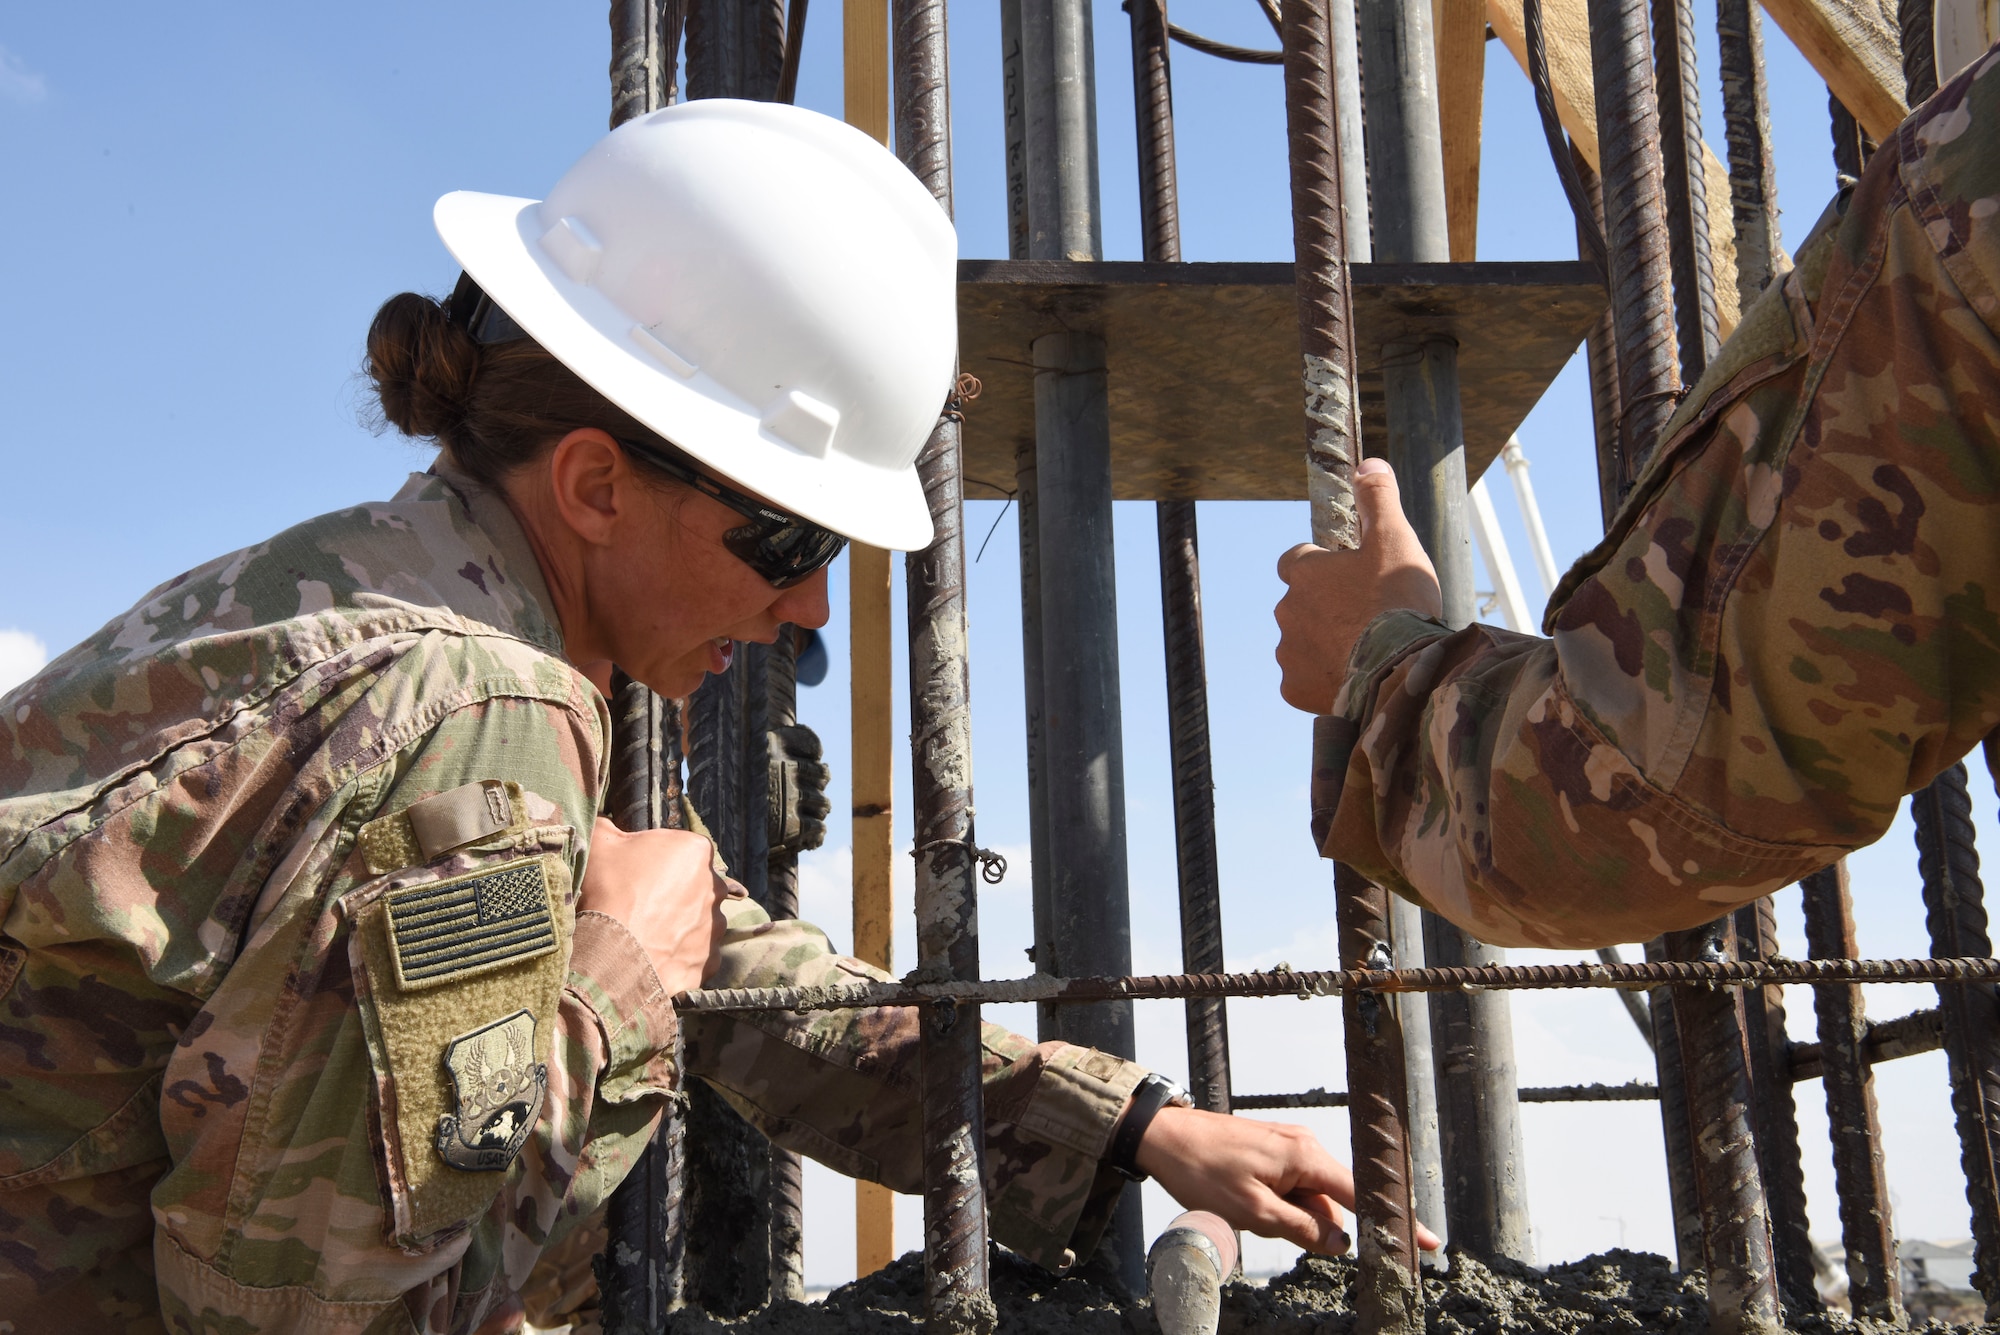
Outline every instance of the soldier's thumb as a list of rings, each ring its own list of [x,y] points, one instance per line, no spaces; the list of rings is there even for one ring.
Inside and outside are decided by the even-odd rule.
[[[1408,527],[1401,508],[1398,480],[1388,462],[1376,458],[1363,459],[1355,469],[1354,482],[1362,542],[1366,545],[1376,542],[1399,527]]]

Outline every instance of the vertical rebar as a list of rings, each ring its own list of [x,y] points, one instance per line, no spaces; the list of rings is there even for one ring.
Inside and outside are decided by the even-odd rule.
[[[979,977],[978,918],[971,779],[972,763],[959,421],[948,414],[939,421],[917,462],[935,527],[932,544],[906,558],[918,973],[938,981]],[[988,1243],[983,1168],[984,1130],[981,1090],[980,1007],[939,1005],[922,1011],[922,1098],[927,1330],[987,1333],[998,1316],[987,1290]],[[896,144],[903,161],[950,215],[952,208],[947,32],[945,0],[894,0],[891,13]]]
[[[1801,1314],[1818,1310],[1820,1303],[1815,1287],[1801,1152],[1782,987],[1771,984],[1745,990],[1744,1002],[1759,1169],[1764,1182],[1772,1227],[1774,1260],[1780,1295],[1787,1307]],[[1766,963],[1780,954],[1774,901],[1767,896],[1736,911],[1738,957]]]
[[[1602,190],[1610,271],[1607,275],[1620,375],[1620,413],[1611,489],[1621,503],[1676,405],[1680,382],[1675,368],[1671,277],[1658,112],[1645,0],[1588,0],[1594,91],[1598,121]]]
[[[1746,311],[1775,275],[1780,252],[1773,151],[1770,136],[1768,96],[1763,57],[1761,8],[1751,0],[1717,0],[1717,33],[1735,244],[1738,309]]]
[[[1783,1327],[1772,1256],[1769,1215],[1757,1159],[1740,991],[1731,989],[1676,987],[1674,1004],[1692,1140],[1694,1177],[1701,1221],[1712,1335],[1777,1335]],[[1727,916],[1703,927],[1667,934],[1667,956],[1683,960],[1727,960],[1735,955],[1733,924]]]
[[[771,1301],[804,1301],[805,1292],[803,1270],[803,1159],[797,1151],[774,1145],[770,1148]],[[767,786],[773,777],[768,737],[772,730],[797,723],[797,637],[792,625],[780,626],[777,641],[762,652],[765,681],[763,726],[745,738],[753,761],[761,748]],[[791,848],[770,846],[767,832],[763,904],[773,919],[795,919],[798,915],[798,853]],[[768,831],[770,794],[763,805],[746,810],[746,821],[765,822]]]
[[[685,1123],[677,1107],[669,1101],[653,1137],[626,1178],[613,1191],[606,1210],[607,1246],[595,1263],[605,1331],[613,1335],[647,1335],[659,1329],[680,1300],[684,1235],[681,1226],[684,1181],[682,1151]],[[607,806],[619,828],[630,831],[680,826],[680,721],[677,703],[659,696],[619,672],[613,672],[612,751]]]
[[[1719,321],[1712,258],[1692,0],[1652,0],[1664,194],[1682,383],[1697,382],[1719,347]]]
[[[726,97],[765,100],[776,100],[783,69],[784,41],[784,0],[686,0],[687,83],[690,98]]]
[[[1905,104],[1914,110],[1935,94],[1939,86],[1935,62],[1934,21],[1934,0],[1899,0],[1898,21],[1903,69],[1906,81]]]
[[[1412,1167],[1406,1133],[1408,1114],[1403,1044],[1394,999],[1374,992],[1349,991],[1342,998],[1353,1156],[1358,1278],[1352,1298],[1361,1335],[1422,1335],[1425,1318],[1415,1233]],[[1388,893],[1342,863],[1335,866],[1335,890],[1342,967],[1377,969],[1397,966],[1389,938]]]
[[[662,13],[656,0],[613,0],[610,6],[612,49],[609,71],[611,87],[610,128],[617,128],[628,120],[666,105],[665,87],[667,80],[663,66],[676,54],[662,41]]]
[[[2000,990],[1985,982],[1938,985],[1952,1101],[1971,1211],[1975,1262],[1973,1283],[1986,1299],[1988,1320],[2000,1319]],[[1932,955],[1941,957],[1984,956],[1992,954],[1964,764],[1957,764],[1946,770],[1911,799]]]
[[[1833,983],[1814,985],[1824,1088],[1852,1314],[1902,1325],[1905,1318],[1900,1301],[1900,1282],[1871,1067],[1864,1048],[1868,1027],[1860,984]],[[1843,859],[1803,880],[1806,939],[1810,958],[1859,958],[1846,865]]]
[[[1196,510],[1193,500],[1167,499],[1156,503],[1175,821],[1183,968],[1190,973],[1218,972],[1224,967]],[[1167,15],[1164,0],[1131,0],[1130,9],[1138,152],[1143,257],[1152,262],[1179,262],[1180,250]],[[1184,1003],[1190,1086],[1197,1107],[1224,1114],[1231,1105],[1226,1003],[1221,998],[1193,998]]]
[[[1695,1155],[1686,1076],[1674,988],[1663,986],[1648,990],[1648,1012],[1653,1034],[1664,1146],[1678,1270],[1692,1274],[1704,1265],[1705,1250],[1698,1192],[1694,1167]],[[1668,959],[1666,938],[1646,942],[1646,957],[1650,962]]]

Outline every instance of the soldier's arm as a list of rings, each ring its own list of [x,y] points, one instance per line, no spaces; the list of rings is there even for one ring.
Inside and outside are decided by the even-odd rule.
[[[602,719],[581,692],[573,699],[498,698],[458,707],[355,783],[304,865],[328,865],[315,890],[288,896],[253,939],[219,994],[215,1029],[239,1028],[255,1065],[240,1072],[248,1097],[226,1111],[162,1104],[174,1165],[155,1192],[157,1281],[168,1324],[264,1331],[410,1324],[422,1332],[468,1328],[511,1301],[543,1248],[600,1205],[644,1143],[670,1086],[671,1006],[645,952],[615,918],[573,909],[601,784]]]
[[[1386,610],[1354,642],[1337,705],[1356,741],[1320,759],[1314,817],[1323,849],[1495,943],[1583,946],[1638,939],[1711,919],[1880,836],[1903,797],[1964,754],[2000,721],[2000,533],[1991,506],[2000,489],[2000,323],[1999,140],[1977,129],[2000,119],[2000,71],[1976,81],[1969,72],[1908,122],[1800,254],[1799,267],[1765,294],[1679,412],[1605,541],[1570,573],[1552,603],[1547,640],[1476,626],[1452,633],[1416,611]],[[1320,553],[1312,563],[1321,598],[1354,601],[1338,576],[1346,554]]]

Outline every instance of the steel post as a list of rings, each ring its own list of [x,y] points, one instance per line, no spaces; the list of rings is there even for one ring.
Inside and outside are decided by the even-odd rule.
[[[1791,1042],[1787,1036],[1782,986],[1766,985],[1744,990],[1744,1003],[1759,1169],[1765,1186],[1773,1235],[1773,1255],[1780,1295],[1789,1309],[1802,1313],[1816,1311],[1821,1303],[1815,1288],[1794,1084],[1796,1079]],[[1780,955],[1774,901],[1768,896],[1736,911],[1738,958],[1765,963]]]
[[[1042,651],[1040,776],[1045,800],[1048,881],[1038,904],[1048,914],[1037,927],[1037,967],[1048,972],[1129,968],[1130,946],[1105,353],[1102,338],[1087,328],[1070,328],[1035,339],[1030,354],[1035,368],[1037,548]],[[1018,31],[1021,169],[1029,258],[1080,261],[1101,259],[1092,26],[1088,0],[1019,0],[1017,20],[1005,19],[1002,33]],[[1053,1027],[1042,1034],[1133,1057],[1135,1042],[1130,1004],[1117,1002],[1043,1012]],[[1138,1192],[1128,1192],[1120,1204],[1094,1265],[1136,1293],[1143,1289],[1143,1241]]]
[[[1510,1022],[1505,998],[1484,994],[1433,1000],[1431,1023],[1448,1230],[1455,1244],[1479,1254],[1531,1259],[1532,1246],[1527,1217]],[[1367,173],[1372,202],[1372,254],[1376,262],[1440,262],[1450,258],[1429,4],[1408,0],[1361,0],[1358,11],[1360,64],[1365,82]],[[1447,623],[1464,626],[1475,618],[1475,599],[1455,341],[1439,337],[1383,348],[1387,457],[1396,470],[1406,511],[1438,571]],[[1432,963],[1486,964],[1505,958],[1439,918],[1425,924],[1425,957]]]
[[[935,527],[931,546],[906,558],[918,974],[938,981],[978,978],[978,901],[971,787],[972,762],[959,422],[949,413],[941,419],[917,461]],[[940,1004],[922,1011],[922,1096],[927,1329],[953,1333],[993,1331],[998,1317],[989,1294],[979,1005]],[[946,13],[944,0],[894,0],[890,15],[896,143],[904,163],[950,215],[952,203]]]
[[[1814,989],[1822,1069],[1852,1313],[1900,1325],[1906,1320],[1900,1300],[1900,1281],[1871,1067],[1864,1049],[1868,1025],[1859,984],[1823,984]],[[1806,878],[1802,884],[1808,953],[1810,958],[1859,958],[1846,865],[1842,860]]]
[[[1955,983],[1938,987],[1952,1099],[1970,1208],[1975,1259],[1974,1284],[1986,1298],[1988,1320],[2000,1319],[2000,992],[1990,983]],[[1950,767],[1911,799],[1932,956],[1990,955],[1992,947],[1973,832],[1966,768],[1961,764]]]
[[[1183,967],[1187,972],[1214,972],[1224,967],[1195,501],[1171,499],[1156,504],[1175,821]],[[1132,0],[1130,8],[1143,254],[1148,261],[1180,261],[1170,64],[1165,0]],[[1222,999],[1204,998],[1185,1003],[1190,1087],[1198,1107],[1221,1113],[1230,1111],[1230,1072],[1226,1007]]]
[[[1675,407],[1680,385],[1675,363],[1671,279],[1658,113],[1645,0],[1588,0],[1594,91],[1598,125],[1609,286],[1620,381],[1620,416],[1608,490],[1621,502]]]
[[[1694,1173],[1708,1280],[1709,1330],[1715,1335],[1777,1335],[1783,1327],[1772,1258],[1768,1209],[1758,1168],[1740,993],[1734,989],[1675,988],[1673,1008],[1686,1087]],[[1687,960],[1728,960],[1735,954],[1732,920],[1726,917],[1700,928],[1667,934],[1668,957]]]
[[[685,1119],[670,1100],[653,1137],[626,1178],[614,1189],[606,1208],[607,1246],[595,1263],[605,1330],[610,1335],[647,1335],[660,1329],[680,1300],[684,1254],[683,1212]],[[607,804],[619,828],[631,831],[680,826],[680,716],[677,704],[614,671],[612,707],[612,753]]]

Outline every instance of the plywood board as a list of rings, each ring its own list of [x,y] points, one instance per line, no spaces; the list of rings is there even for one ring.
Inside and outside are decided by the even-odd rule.
[[[959,312],[962,368],[982,379],[983,393],[966,407],[964,472],[968,497],[1001,497],[1013,489],[1015,448],[1034,432],[1032,342],[1042,334],[1073,327],[1102,333],[1107,341],[1114,497],[1122,499],[1304,499],[1304,423],[1292,268],[1282,263],[1167,264],[972,260],[960,263]],[[1595,266],[1576,262],[1354,265],[1354,293],[1365,439],[1376,453],[1382,445],[1381,350],[1393,341],[1441,333],[1457,339],[1469,477],[1483,472],[1568,360],[1607,302]]]

